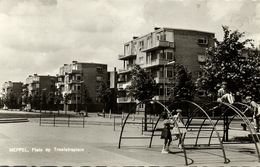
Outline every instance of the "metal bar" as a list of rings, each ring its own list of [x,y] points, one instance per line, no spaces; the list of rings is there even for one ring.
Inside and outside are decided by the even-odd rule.
[[[39,126],[41,126],[41,113],[40,116]]]
[[[195,145],[196,147],[199,137],[202,127],[206,120],[206,118],[205,118],[202,123],[198,131],[195,143]]]
[[[224,163],[228,163],[228,158],[227,160],[226,154],[224,148],[224,147],[220,138],[219,134],[212,121],[207,113],[202,107],[195,103],[187,100],[182,100],[185,102],[191,103],[192,104],[199,108],[206,116],[212,125],[214,129],[214,130],[216,133],[219,140],[219,143],[222,149],[222,151],[224,159]]]
[[[55,113],[54,116],[54,124],[53,124],[55,127]]]
[[[68,115],[68,127],[70,127],[70,115]]]
[[[142,119],[142,123],[141,121],[142,126],[141,130],[142,128],[141,133],[143,136],[143,129],[144,131],[143,122],[143,117]]]
[[[124,139],[150,139],[150,136],[139,136],[141,137],[135,136],[125,136],[121,138]]]
[[[85,126],[85,117],[83,115],[83,129]]]
[[[115,131],[115,126],[116,120],[115,122],[116,117],[114,115],[114,122],[113,127],[114,129],[113,130]]]

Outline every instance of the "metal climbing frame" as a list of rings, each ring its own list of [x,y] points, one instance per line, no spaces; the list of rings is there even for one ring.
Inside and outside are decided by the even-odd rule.
[[[149,148],[151,147],[152,141],[154,134],[154,132],[159,121],[162,116],[162,114],[160,114],[159,118],[155,124],[155,126],[153,128],[151,137],[147,136],[146,138],[145,136],[135,137],[133,136],[123,137],[123,133],[125,125],[127,122],[127,120],[132,112],[136,110],[135,109],[134,107],[127,115],[123,123],[120,134],[118,147],[120,150],[121,146],[121,143],[122,139],[143,139],[150,138],[150,143]],[[164,110],[167,111],[168,117],[171,118],[172,118],[172,114],[167,107],[158,101],[154,100],[149,100],[142,102],[138,103],[135,107],[136,107],[141,104],[147,102],[151,102],[156,103],[163,107]],[[185,161],[186,165],[188,165],[188,160],[185,148],[184,147],[183,143],[184,139],[183,141],[182,139],[181,144],[184,149],[183,150]],[[179,127],[177,127],[179,131],[180,133],[180,131]]]
[[[153,100],[147,100],[142,102],[141,102],[135,105],[129,112],[125,118],[123,123],[121,129],[119,140],[118,148],[120,149],[121,147],[121,143],[122,139],[148,139],[151,137],[149,136],[123,136],[124,129],[128,119],[131,113],[132,114],[134,112],[135,112],[136,107],[141,104],[143,104],[149,102],[153,102],[158,104],[164,108],[162,109],[165,109],[169,115],[170,114],[171,114],[169,110],[161,103],[157,101]]]
[[[191,105],[196,108],[195,109],[195,110],[191,112],[192,114],[188,116],[188,119],[185,126],[187,130],[187,132],[182,138],[181,143],[185,157],[185,164],[188,165],[188,160],[186,152],[187,149],[195,149],[193,148],[202,149],[221,149],[223,154],[224,162],[225,163],[231,162],[226,157],[225,151],[220,137],[218,132],[213,123],[211,119],[205,110],[197,104],[193,102],[185,100],[183,100],[172,104],[172,105],[169,106],[169,108],[172,107],[175,109],[179,108],[178,104],[183,103]],[[204,137],[200,137],[200,132],[203,131],[211,131],[211,129],[216,133],[216,138],[218,139],[218,143],[219,147],[199,147],[202,145],[198,145],[198,139]],[[187,140],[186,134],[190,132],[188,131],[195,128],[196,129],[197,129],[198,134],[194,137],[187,137],[190,139],[196,139],[194,144],[190,147],[192,145],[186,145],[184,141],[186,138]],[[191,127],[191,123],[197,112],[199,112],[203,115],[203,119],[204,119],[200,125],[195,127],[196,126]],[[154,134],[155,131],[158,123],[161,118],[162,117],[159,117],[156,123],[152,132],[152,133],[149,146],[150,148],[152,146],[152,142]],[[211,127],[210,130],[208,126],[207,129],[203,129],[203,125],[207,119],[210,124]],[[177,127],[179,132],[180,132],[180,128],[178,127]],[[172,114],[173,113],[169,114],[172,115]]]
[[[229,127],[231,123],[234,119],[235,117],[239,117],[243,122],[249,130],[249,132],[252,137],[253,142],[255,146],[258,158],[259,163],[260,161],[259,148],[257,142],[259,142],[259,138],[254,129],[254,128],[248,119],[245,114],[247,110],[242,111],[236,106],[242,106],[248,108],[250,107],[242,103],[235,103],[232,105],[227,103],[221,102],[213,102],[217,104],[217,107],[219,107],[222,109],[218,110],[222,112],[220,116],[216,119],[214,126],[216,126],[219,124],[220,120],[224,119],[224,125],[223,140],[223,144],[234,144],[230,142],[228,142],[228,135]],[[211,143],[213,131],[212,130],[209,140],[208,145],[211,145]],[[235,114],[231,115],[229,111],[231,111]],[[224,140],[225,136],[227,138]],[[239,143],[242,144],[244,143]],[[209,109],[208,111],[210,111]],[[229,118],[230,117],[232,118]]]
[[[214,123],[209,115],[212,114],[213,110],[205,110],[206,105],[202,107],[195,103],[187,100],[183,100],[178,102],[172,104],[172,106],[176,109],[180,107],[176,104],[180,104],[180,103],[193,106],[194,111],[190,111],[186,121],[185,125],[187,132],[182,138],[181,143],[183,150],[186,165],[189,165],[186,150],[189,149],[221,149],[225,164],[231,161],[226,157],[225,150],[223,144],[229,144],[222,141],[218,131],[222,131],[215,128],[219,125],[220,120],[223,120],[225,117],[229,119],[223,124],[226,124],[227,132],[229,125],[235,117],[239,117],[247,126],[251,135],[256,148],[256,151],[258,156],[258,160],[260,161],[259,150],[257,142],[259,142],[259,138],[256,134],[252,125],[244,113],[248,110],[241,111],[236,105],[247,107],[245,104],[239,103],[232,105],[225,103],[219,102],[215,102],[217,107],[221,106],[225,106],[225,108],[222,112],[219,117],[214,117]],[[118,148],[120,148],[122,139],[146,139],[150,138],[149,148],[150,146],[151,148],[154,135],[159,121],[162,115],[160,115],[153,128],[151,136],[147,136],[133,137],[134,136],[123,137],[124,128],[131,113],[135,111],[136,106],[142,103],[149,102],[153,102],[158,104],[163,107],[164,110],[167,111],[169,117],[172,117],[172,114],[168,108],[159,102],[154,100],[146,100],[148,101],[138,103],[132,110],[130,110],[125,119],[121,128]],[[195,144],[185,144],[184,140],[189,140],[190,138]],[[232,110],[234,113],[234,115],[231,115],[231,118],[228,117],[228,110]],[[208,139],[208,144],[199,144],[199,141],[204,141]],[[208,136],[202,136],[202,132],[209,132]],[[186,136],[190,131],[196,136]],[[201,120],[200,124],[194,125],[193,121],[195,122]],[[214,137],[217,143],[215,144],[211,142]],[[223,133],[226,133],[224,128]],[[179,126],[178,128],[179,132],[180,130]],[[214,132],[215,136],[212,136]]]

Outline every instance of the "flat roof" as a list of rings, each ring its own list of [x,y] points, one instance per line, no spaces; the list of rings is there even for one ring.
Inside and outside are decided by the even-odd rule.
[[[199,30],[188,29],[176,28],[162,27],[158,27],[158,29],[146,34],[139,37],[139,35],[136,39],[132,39],[132,40],[125,43],[126,44],[127,44],[133,41],[144,37],[149,35],[150,34],[154,32],[159,32],[165,30],[171,30],[184,31],[197,32],[211,34],[216,34],[212,32],[203,31]]]

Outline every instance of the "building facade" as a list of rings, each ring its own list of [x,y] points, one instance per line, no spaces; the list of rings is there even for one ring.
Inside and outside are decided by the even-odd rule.
[[[28,99],[23,101],[26,101],[23,103],[26,103],[32,105],[28,108],[39,109],[53,109],[52,107],[54,104],[56,87],[55,86],[56,81],[57,83],[57,78],[56,76],[52,76],[46,75],[48,76],[33,74],[35,75],[30,75],[26,78],[26,82],[25,86],[23,90],[24,94],[24,98]],[[26,90],[26,94],[25,92]]]
[[[90,108],[94,111],[102,110],[102,104],[99,100],[97,90],[101,82],[107,83],[108,79],[107,70],[107,65],[104,64],[88,63],[73,61],[72,64],[64,64],[60,69],[58,76],[58,81],[56,84],[57,88],[61,91],[62,95],[64,98],[63,102],[65,111],[70,110],[78,111],[81,110],[85,110],[85,107]]]
[[[123,69],[119,70],[118,83],[119,96],[117,100],[119,104],[135,103],[135,101],[129,97],[126,97],[125,89],[130,83],[130,72],[134,64],[138,64],[142,68],[151,73],[156,82],[159,86],[155,99],[161,101],[165,101],[169,100],[167,88],[170,87],[170,83],[174,82],[175,76],[175,69],[174,71],[175,64],[182,64],[190,72],[191,72],[194,79],[201,74],[200,66],[205,62],[206,58],[205,53],[205,49],[209,47],[214,46],[214,33],[192,30],[179,29],[169,28],[155,28],[153,32],[140,37],[134,37],[131,41],[124,44],[124,54],[119,56],[119,60],[123,60]]]
[[[23,83],[21,82],[17,82],[7,81],[9,82],[5,82],[2,86],[2,99],[6,107],[11,108],[20,108],[22,93],[22,89]]]

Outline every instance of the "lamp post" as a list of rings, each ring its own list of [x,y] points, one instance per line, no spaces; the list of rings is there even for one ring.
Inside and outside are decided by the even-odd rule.
[[[165,64],[164,65],[164,106],[166,103],[166,77],[167,79],[166,72],[166,66],[175,64],[177,62],[173,61],[170,61],[172,62],[169,62]]]

